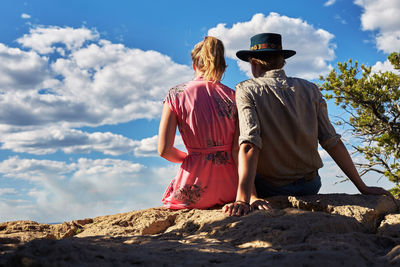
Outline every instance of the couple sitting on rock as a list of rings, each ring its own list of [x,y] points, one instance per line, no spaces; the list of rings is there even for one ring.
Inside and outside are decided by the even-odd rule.
[[[321,186],[321,179],[317,172],[323,165],[318,152],[318,143],[323,147],[362,194],[390,194],[382,188],[366,186],[360,177],[346,148],[335,131],[328,117],[327,106],[317,86],[303,79],[287,77],[283,69],[285,59],[295,55],[295,51],[282,49],[281,35],[272,33],[263,33],[251,37],[250,50],[237,51],[237,57],[250,63],[254,78],[239,83],[234,91],[220,82],[226,67],[224,56],[224,47],[221,41],[214,37],[207,37],[196,45],[191,53],[195,75],[194,80],[176,86],[170,89],[165,99],[159,130],[158,151],[161,156],[172,162],[181,163],[177,176],[171,181],[162,198],[165,207],[172,209],[196,208],[205,209],[224,204],[223,211],[230,215],[244,215],[255,209],[271,209],[270,205],[264,198],[277,195],[308,195],[317,194]],[[173,146],[177,126],[188,153],[183,152]]]

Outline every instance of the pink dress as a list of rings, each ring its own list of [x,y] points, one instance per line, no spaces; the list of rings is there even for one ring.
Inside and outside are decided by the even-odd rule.
[[[236,127],[237,113],[234,91],[221,83],[205,82],[201,77],[170,89],[164,101],[178,118],[178,128],[188,153],[181,166],[176,176],[167,187],[162,200],[165,207],[172,209],[197,208],[204,209],[234,201],[236,196],[238,181],[237,167],[232,158],[231,150]]]

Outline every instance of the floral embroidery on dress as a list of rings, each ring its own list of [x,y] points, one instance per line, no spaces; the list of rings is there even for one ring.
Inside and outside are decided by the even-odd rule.
[[[212,161],[212,163],[218,165],[225,164],[229,163],[229,156],[227,151],[218,151],[214,153],[210,153],[206,155],[205,156],[205,160]]]
[[[189,205],[194,204],[199,201],[201,196],[205,191],[206,187],[202,188],[200,183],[196,184],[191,184],[193,185],[187,184],[185,185],[177,191],[174,192],[174,196],[177,200],[182,201],[184,205],[188,206]]]
[[[176,97],[182,92],[186,89],[187,85],[186,83],[182,84],[181,84],[171,88],[169,91],[170,96],[172,97]]]
[[[224,117],[224,116],[230,119],[234,118],[236,113],[236,106],[234,102],[230,99],[225,99],[218,97],[214,97],[213,99],[217,106],[218,114],[219,116]]]
[[[205,155],[204,159],[210,161],[212,161],[212,163],[217,165],[222,164],[227,164],[229,161],[229,156],[228,152],[224,151],[216,151],[218,152],[209,153]],[[221,141],[218,141],[207,139],[207,147],[223,146],[225,144]]]

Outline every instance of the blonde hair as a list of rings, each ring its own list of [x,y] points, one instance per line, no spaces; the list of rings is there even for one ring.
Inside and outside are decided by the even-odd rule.
[[[202,73],[204,80],[213,82],[220,81],[225,70],[227,66],[225,62],[224,51],[224,46],[222,42],[218,39],[214,37],[208,36],[204,38],[204,40],[196,44],[191,53],[192,60],[195,66],[200,73]]]
[[[254,58],[250,57],[249,60],[250,62],[254,62],[260,65],[263,70],[266,71],[272,70],[275,69],[281,69],[287,63],[282,55],[270,55],[272,56],[267,56],[261,59],[259,58]]]

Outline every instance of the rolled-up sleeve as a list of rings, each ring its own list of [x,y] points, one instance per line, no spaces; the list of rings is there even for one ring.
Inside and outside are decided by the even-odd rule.
[[[166,96],[163,101],[163,104],[167,104],[173,113],[179,117],[181,116],[181,112],[179,110],[179,99],[177,94],[176,93],[176,88],[173,88],[169,90]]]
[[[336,145],[339,141],[341,137],[339,134],[337,134],[332,124],[329,119],[328,114],[326,101],[322,98],[322,95],[320,95],[319,105],[318,116],[318,139],[321,146],[326,150]]]
[[[238,111],[239,124],[240,132],[239,141],[239,145],[245,142],[249,142],[257,146],[260,150],[262,147],[262,140],[260,134],[260,125],[258,115],[256,110],[254,101],[251,96],[249,92],[239,84],[236,87],[235,93],[236,97],[236,103]]]

